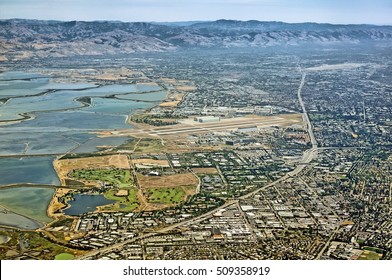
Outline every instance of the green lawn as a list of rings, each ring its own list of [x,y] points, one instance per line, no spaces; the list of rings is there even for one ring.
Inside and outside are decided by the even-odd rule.
[[[382,256],[375,252],[366,250],[360,255],[361,256],[357,259],[360,260],[379,260]]]
[[[80,169],[82,170],[76,170],[71,173],[71,176],[76,179],[83,180],[100,181],[117,186],[123,188],[129,187],[133,185],[133,178],[130,170],[112,169],[114,170],[86,170]]]
[[[128,192],[128,196],[121,196],[121,197],[114,195],[116,194],[118,190],[114,189],[108,191],[104,194],[105,198],[116,201],[116,203],[109,205],[105,207],[105,210],[114,210],[131,211],[137,208],[139,205],[137,197],[137,189],[133,188],[127,188]]]
[[[178,204],[183,201],[186,194],[185,193],[181,188],[153,188],[147,190],[147,194],[148,200],[151,203],[172,204]]]
[[[74,255],[67,253],[63,253],[59,254],[55,256],[55,260],[72,260],[74,259]]]

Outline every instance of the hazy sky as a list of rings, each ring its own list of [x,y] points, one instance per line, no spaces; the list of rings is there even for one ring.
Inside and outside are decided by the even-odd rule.
[[[18,18],[68,20],[110,20],[133,21],[179,21],[229,19],[248,20],[252,19],[269,21],[273,20],[289,22],[315,22],[392,24],[392,0],[0,0],[0,19]]]

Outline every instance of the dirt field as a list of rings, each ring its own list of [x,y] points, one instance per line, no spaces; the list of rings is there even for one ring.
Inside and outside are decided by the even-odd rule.
[[[65,185],[65,179],[73,179],[68,177],[68,175],[71,171],[79,169],[108,169],[113,168],[126,169],[130,169],[130,165],[127,156],[123,155],[112,155],[108,156],[103,156],[71,159],[57,160],[54,161],[54,167],[60,179],[62,185]]]
[[[193,171],[198,174],[218,174],[218,170],[215,168],[193,168]]]
[[[168,167],[170,166],[168,161],[167,160],[163,160],[145,159],[133,159],[132,162],[133,164],[137,166],[137,165],[151,167],[151,166]]]
[[[169,175],[157,176],[146,176],[141,174],[137,174],[138,183],[141,188],[158,188],[187,186],[196,186],[199,182],[197,177],[191,173],[186,173],[182,174]]]
[[[128,190],[124,189],[120,189],[120,191],[119,189],[115,195],[116,196],[121,197],[128,196],[129,192]]]
[[[196,89],[196,87],[194,86],[180,85],[181,86],[176,86],[176,89],[180,91],[195,91]]]
[[[171,78],[161,78],[160,80],[164,82],[165,83],[171,84],[175,84],[176,82],[176,80]]]
[[[179,101],[172,101],[168,102],[164,102],[158,105],[161,107],[175,107],[181,102]]]
[[[166,78],[162,78],[161,81],[167,84],[174,86],[176,90],[172,91],[169,92],[167,97],[164,102],[163,102],[158,106],[168,108],[172,107],[176,107],[181,102],[185,95],[185,94],[180,92],[187,92],[194,91],[197,89],[196,88],[191,81],[185,80],[178,80]]]
[[[94,81],[96,82],[103,81],[124,81],[128,82],[133,79],[134,80],[137,76],[137,80],[146,79],[148,83],[149,80],[144,74],[143,72],[131,70],[124,67],[119,68],[101,68],[93,69],[95,68],[87,69],[89,68],[79,69],[62,69],[60,74],[60,70],[53,70],[43,71],[43,73],[53,76],[53,81],[58,82],[64,82],[64,83],[72,81],[77,82],[82,82],[82,83]],[[36,46],[39,48],[41,46]],[[42,46],[43,49],[45,46]]]
[[[184,96],[184,94],[178,93],[174,93],[176,94],[169,93],[168,98],[165,100],[173,100],[171,101],[165,101],[158,105],[161,107],[176,107],[182,100]]]
[[[61,216],[64,214],[54,213],[57,211],[67,206],[63,203],[59,202],[59,198],[62,197],[72,190],[69,189],[59,188],[58,188],[54,194],[48,206],[47,211],[48,216],[52,218],[58,218],[56,217]]]

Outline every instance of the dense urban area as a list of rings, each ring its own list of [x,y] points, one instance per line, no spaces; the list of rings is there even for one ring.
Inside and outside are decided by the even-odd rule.
[[[165,92],[165,96],[147,108],[134,111],[127,117],[128,128],[104,129],[94,132],[101,137],[125,137],[126,141],[116,145],[99,145],[98,150],[78,152],[75,148],[64,152],[46,153],[55,157],[54,168],[60,180],[47,211],[51,220],[34,230],[19,229],[5,225],[0,228],[0,259],[49,259],[60,258],[93,259],[319,259],[359,260],[364,259],[392,259],[392,54],[390,44],[385,42],[353,43],[333,43],[236,48],[192,48],[184,50],[113,55],[108,58],[89,56],[21,60],[16,64],[11,60],[3,62],[0,70],[39,73],[57,82],[90,83],[101,86],[150,84],[158,88],[145,93]],[[112,201],[84,213],[74,214],[72,203],[84,195],[100,195]],[[109,93],[101,99],[131,100],[130,95]],[[92,107],[94,94],[79,100]],[[8,104],[5,96],[0,102],[0,109]],[[3,151],[2,158],[13,157]],[[2,188],[8,188],[13,184],[3,184]],[[21,120],[27,124],[32,120]]]

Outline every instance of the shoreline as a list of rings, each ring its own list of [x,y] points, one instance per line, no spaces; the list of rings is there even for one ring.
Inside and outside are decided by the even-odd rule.
[[[78,159],[68,159],[69,162],[64,166],[62,166],[58,158],[56,158],[53,163],[54,168],[60,181],[61,186],[56,189],[48,206],[47,211],[47,215],[52,218],[57,219],[62,216],[66,216],[63,211],[71,206],[66,203],[58,201],[60,198],[64,196],[70,192],[80,189],[87,189],[93,186],[99,186],[99,182],[84,182],[81,186],[77,188],[73,188],[66,185],[66,180],[69,179],[68,175],[71,170],[76,167],[76,170],[78,166],[72,166],[72,162]],[[99,155],[90,157],[96,158],[98,162],[92,162],[91,159],[81,164],[81,168],[88,168],[91,164],[100,167],[100,165],[111,166],[117,168],[128,169],[130,168],[130,164],[127,156],[117,155]],[[59,213],[55,212],[59,211]],[[100,160],[103,162],[98,161]]]
[[[166,96],[159,101],[143,101],[146,102],[152,103],[152,106],[144,109],[138,110],[126,115],[125,123],[136,129],[145,127],[145,125],[131,121],[131,116],[140,113],[145,113],[157,107],[166,108],[175,108],[182,102],[188,91],[194,91],[196,87],[182,88],[177,80],[174,79],[169,81],[174,84],[175,90],[168,90],[161,86],[163,90],[155,90],[143,92],[135,92],[135,94],[147,94],[157,92],[166,91]],[[66,181],[69,178],[58,161],[61,156],[58,155],[53,161],[53,166],[60,182],[60,186],[44,186],[56,189],[47,207],[46,211],[48,218],[53,219],[53,221],[44,224],[42,228],[46,227],[47,225],[56,221],[65,215],[63,210],[69,208],[69,204],[60,201],[60,198],[63,197],[70,192],[75,191],[71,188],[67,188]],[[57,112],[62,112],[94,106],[90,103],[76,98],[72,100],[79,103],[79,106],[74,108],[68,108],[57,110],[32,111],[19,114],[22,118],[18,119],[0,121],[0,126],[4,126],[17,124],[38,118],[36,113]],[[113,137],[118,136],[108,131],[95,131],[94,134],[98,137]],[[112,96],[118,100],[122,100],[121,96],[128,95],[132,96],[132,93],[122,93]],[[39,96],[49,94],[58,90],[48,90],[33,96]],[[8,188],[17,187],[17,185],[9,185]],[[151,82],[152,85],[159,85],[154,82]],[[128,100],[136,102],[141,100]],[[105,86],[103,85],[99,85],[98,87]],[[141,83],[142,85],[148,83]]]
[[[64,188],[65,184],[66,176],[61,172],[61,168],[58,161],[59,157],[55,159],[54,158],[53,165],[56,173],[62,187],[56,189],[48,205],[47,210],[47,215],[55,220],[59,220],[57,219],[64,214],[62,210],[70,206],[59,201],[59,198],[64,196],[72,190]],[[60,213],[56,213],[54,212],[60,211]]]
[[[59,198],[64,196],[73,190],[70,189],[60,188],[57,188],[54,193],[51,200],[50,201],[47,208],[47,213],[48,217],[52,218],[54,220],[46,225],[46,226],[53,222],[58,220],[61,216],[66,216],[63,212],[63,210],[70,207],[70,205],[69,204],[65,204],[59,201]],[[55,212],[60,211],[59,214]]]

